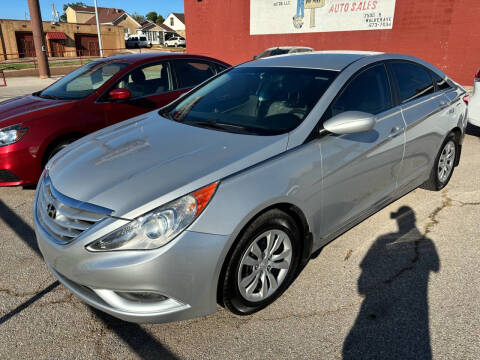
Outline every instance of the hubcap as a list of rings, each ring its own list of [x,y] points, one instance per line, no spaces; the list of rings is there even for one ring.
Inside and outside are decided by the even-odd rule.
[[[241,259],[238,271],[237,282],[241,295],[247,300],[253,302],[262,301],[275,293],[284,280],[291,266],[292,254],[292,244],[288,235],[283,230],[269,230],[256,237],[255,239],[246,250]]]
[[[438,173],[437,171],[438,180],[443,183],[447,180],[451,173],[454,165],[455,155],[456,150],[454,142],[449,140],[442,150],[439,160],[438,165]]]

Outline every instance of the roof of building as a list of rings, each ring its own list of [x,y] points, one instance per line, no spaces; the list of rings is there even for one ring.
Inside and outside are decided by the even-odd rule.
[[[85,6],[71,5],[70,8],[71,8],[75,11],[82,12],[95,13],[95,7],[93,6]],[[109,11],[116,11],[122,13],[126,12],[123,9],[111,8],[98,7],[99,14],[104,11],[106,10]]]
[[[113,22],[125,14],[127,14],[123,9],[98,7],[98,12],[99,20],[100,24],[113,24]],[[69,7],[75,11],[95,14],[95,7],[91,6],[82,6],[74,5]],[[92,25],[96,24],[96,18],[94,14],[90,19],[84,23]]]
[[[185,17],[184,13],[171,13],[175,16],[184,24],[185,24]]]
[[[126,14],[125,12],[121,13],[104,11],[100,12],[100,10],[98,15],[100,24],[113,24],[113,22],[121,17]],[[96,24],[96,17],[95,15],[85,22],[87,24]]]
[[[316,52],[297,53],[261,58],[257,60],[246,63],[240,66],[257,67],[294,67],[305,68],[324,69],[340,71],[353,62],[367,56],[377,55],[382,54],[377,52],[351,51],[314,51]]]
[[[146,30],[153,27],[159,27],[165,31],[170,32],[174,32],[176,31],[172,29],[166,25],[162,24],[154,23],[148,20],[147,20],[142,23],[141,24],[141,30]]]

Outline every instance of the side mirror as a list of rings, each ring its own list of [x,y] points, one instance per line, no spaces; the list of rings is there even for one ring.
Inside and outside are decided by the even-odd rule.
[[[127,89],[121,88],[117,88],[109,92],[109,99],[114,100],[125,100],[131,98],[131,92]]]
[[[339,134],[346,134],[366,132],[372,130],[376,123],[375,116],[371,114],[359,111],[346,111],[331,118],[324,122],[323,127],[326,130],[332,133]]]

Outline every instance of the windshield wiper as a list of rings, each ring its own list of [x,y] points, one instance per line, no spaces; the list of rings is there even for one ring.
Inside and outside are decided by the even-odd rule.
[[[38,96],[42,98],[49,99],[59,100],[63,98],[61,98],[56,96],[46,94],[38,93],[37,97]]]
[[[239,133],[248,134],[257,134],[257,132],[253,129],[245,126],[226,123],[218,122],[213,120],[199,121],[192,120],[188,120],[183,122],[185,123],[205,128],[208,128],[222,131]]]

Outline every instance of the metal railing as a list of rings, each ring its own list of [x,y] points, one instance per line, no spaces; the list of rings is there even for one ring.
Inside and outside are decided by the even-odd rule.
[[[50,66],[62,66],[62,62],[64,62],[66,66],[82,65],[95,59],[101,58],[97,49],[89,50],[80,50],[59,51],[48,51],[47,53]],[[38,68],[38,61],[35,55],[31,56],[33,54],[23,52],[25,53],[14,53],[0,54],[0,70],[12,70],[17,70],[23,64],[32,64],[32,66],[27,66],[24,68]],[[104,57],[112,56],[117,54],[140,53],[145,52],[145,49],[139,48],[129,49],[131,48],[118,48],[108,49],[104,49]],[[157,51],[172,51],[165,48],[149,48],[148,52]],[[78,62],[78,64],[71,64],[71,62]]]

